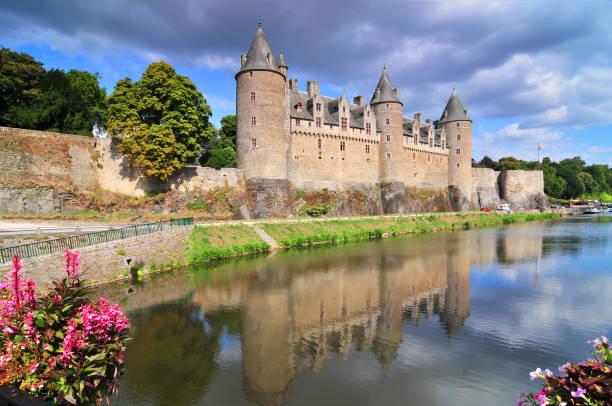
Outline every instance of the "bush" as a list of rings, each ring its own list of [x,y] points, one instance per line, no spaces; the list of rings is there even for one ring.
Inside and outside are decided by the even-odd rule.
[[[18,256],[14,257],[8,283],[0,284],[0,345],[2,349],[0,357],[0,385],[12,384],[41,398],[62,405],[101,403],[116,391],[115,382],[123,372],[123,362],[129,331],[129,323],[118,305],[111,305],[102,297],[96,302],[87,299],[79,277],[79,253],[66,250],[66,277],[60,280],[54,280],[49,291],[40,297],[36,296],[34,280],[22,280],[20,271],[23,266]]]
[[[588,342],[593,344],[594,350],[593,354],[594,358],[575,364],[567,363],[558,368],[560,375],[556,376],[548,369],[543,371],[539,368],[530,373],[531,380],[542,379],[544,384],[541,390],[535,394],[531,393],[522,396],[517,403],[519,406],[536,405],[580,405],[603,406],[612,404],[612,354],[606,336]]]

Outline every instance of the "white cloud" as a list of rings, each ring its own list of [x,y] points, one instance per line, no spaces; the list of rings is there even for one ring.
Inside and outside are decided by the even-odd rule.
[[[537,128],[521,128],[519,123],[513,123],[504,127],[497,132],[497,135],[501,137],[517,140],[544,143],[558,140],[564,135],[561,131],[545,127]]]

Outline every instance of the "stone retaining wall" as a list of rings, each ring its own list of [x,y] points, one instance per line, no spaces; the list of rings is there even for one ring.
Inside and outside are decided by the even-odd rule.
[[[146,267],[167,265],[174,263],[185,263],[187,246],[186,240],[194,227],[185,227],[180,229],[163,231],[117,241],[94,245],[78,249],[81,259],[81,268],[84,279],[89,280],[101,281],[120,274],[128,269],[126,258],[143,258],[146,263]],[[22,260],[24,261],[24,277],[33,279],[40,285],[46,285],[51,279],[65,277],[64,266],[64,253],[57,253],[49,255]],[[0,270],[0,278],[4,278],[9,269],[9,265],[1,265]]]

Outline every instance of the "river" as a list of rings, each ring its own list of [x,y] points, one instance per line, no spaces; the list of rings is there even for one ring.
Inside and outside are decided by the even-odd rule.
[[[612,332],[612,223],[603,218],[576,218],[491,229],[441,233],[277,253],[268,257],[245,258],[192,270],[158,275],[129,290],[127,284],[109,285],[99,292],[122,305],[127,312],[134,331],[126,355],[127,372],[122,378],[113,405],[404,405],[514,405],[520,391],[536,389],[527,374],[537,367],[554,369],[567,361],[579,361],[590,356],[589,339]]]

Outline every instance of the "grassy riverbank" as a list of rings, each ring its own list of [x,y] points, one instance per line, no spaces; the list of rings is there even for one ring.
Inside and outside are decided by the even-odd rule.
[[[325,220],[298,222],[264,222],[258,225],[284,248],[301,247],[318,244],[332,244],[353,241],[382,238],[400,235],[450,230],[462,230],[487,226],[510,224],[559,218],[559,213],[524,213],[508,214],[486,213],[444,213],[438,214],[411,216],[388,216],[335,220]],[[263,242],[249,225],[230,225],[232,226],[196,227],[189,240],[188,261],[192,263],[207,261],[254,253],[265,252],[271,248]]]

